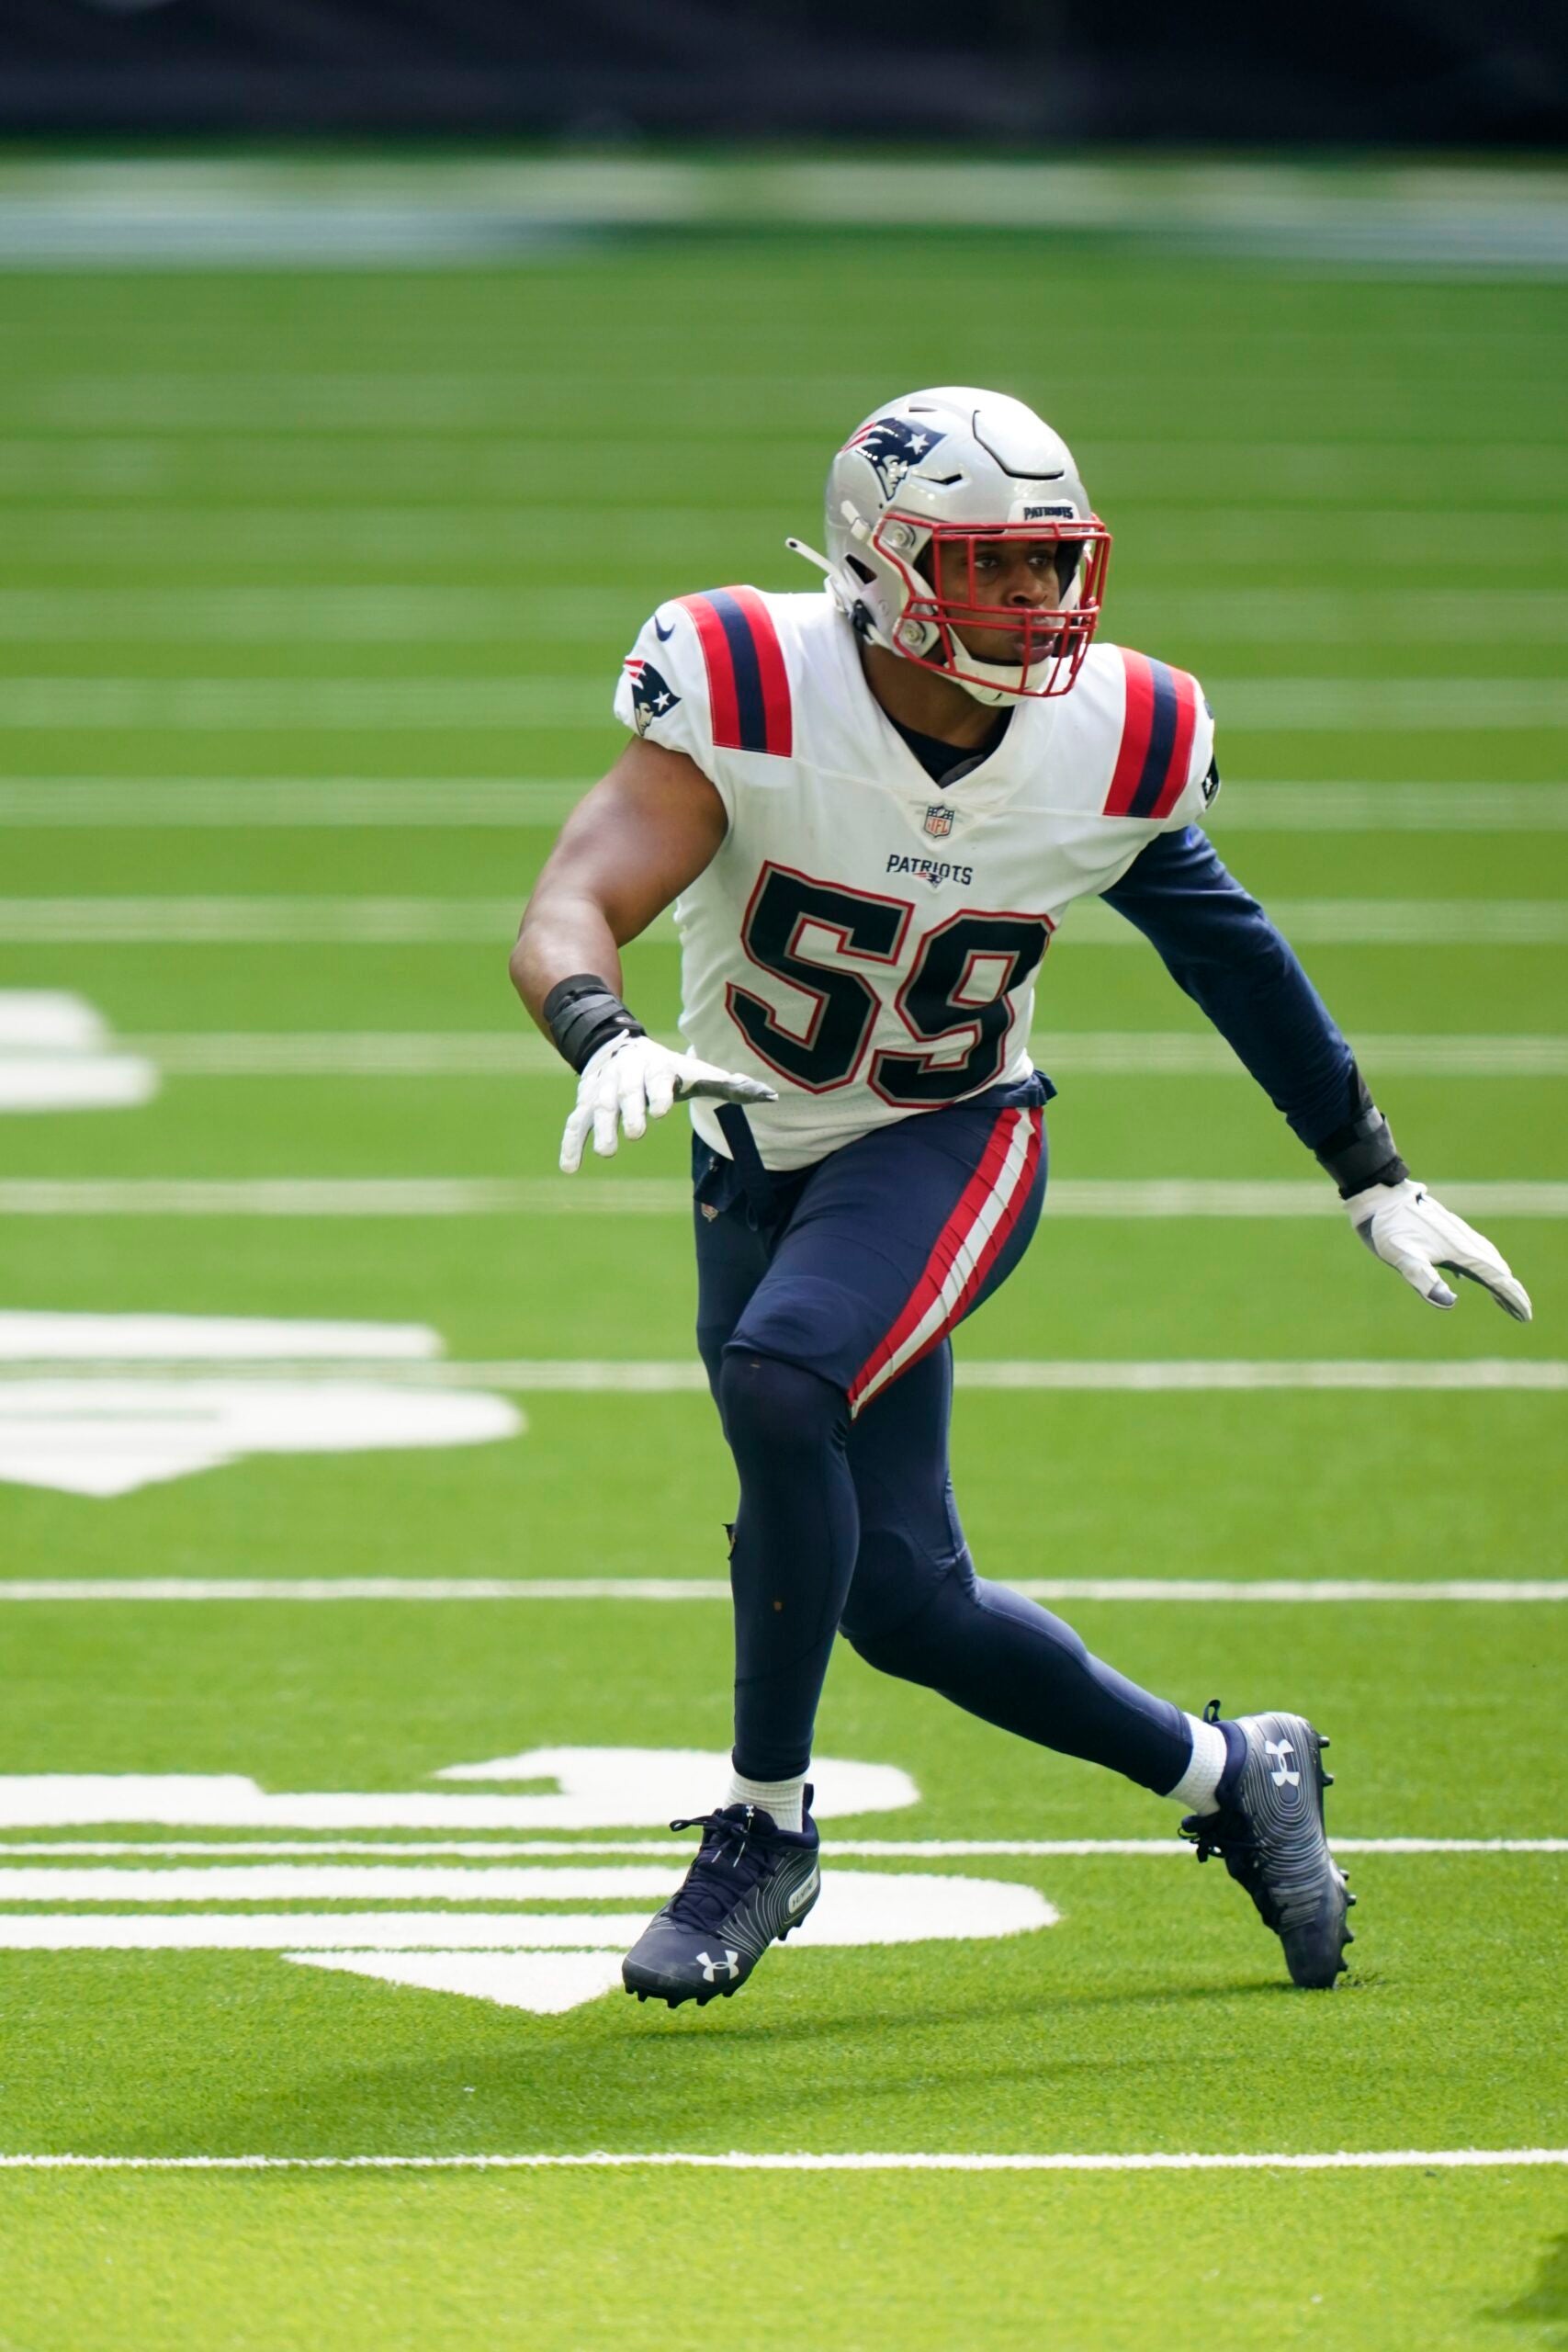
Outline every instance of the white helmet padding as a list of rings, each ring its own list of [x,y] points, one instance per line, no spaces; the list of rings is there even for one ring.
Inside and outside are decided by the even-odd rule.
[[[951,677],[982,703],[1062,694],[1072,684],[1099,618],[1110,536],[1093,513],[1067,447],[1044,421],[1017,399],[976,388],[946,387],[910,394],[877,407],[838,452],[829,471],[827,497],[828,577],[834,594],[862,633],[897,654]],[[1052,608],[987,605],[976,590],[975,549],[999,539],[1057,540],[1060,602]],[[937,547],[966,544],[968,593],[959,600],[942,596],[936,567]],[[1007,632],[1018,639],[1018,659],[987,662],[967,651],[957,628]]]

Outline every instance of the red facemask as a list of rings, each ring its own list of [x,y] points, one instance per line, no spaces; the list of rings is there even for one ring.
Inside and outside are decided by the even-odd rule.
[[[1111,534],[1097,519],[1050,529],[1037,522],[977,528],[968,526],[931,526],[922,518],[888,512],[876,527],[872,543],[906,582],[908,598],[896,631],[897,652],[920,666],[973,684],[1030,699],[1064,694],[1073,684],[1101,613]],[[1076,552],[1070,574],[1079,583],[1076,604],[1051,607],[987,604],[976,573],[976,549],[1007,541],[1052,542]],[[910,563],[908,552],[895,544],[898,533],[928,534],[929,562],[939,572],[943,551],[958,548],[964,554],[964,594],[945,594]],[[1001,661],[969,653],[957,633],[959,628],[976,632],[1005,632],[1016,649]],[[905,632],[923,634],[927,625],[937,630],[937,643],[921,651],[902,641]],[[1030,678],[1037,666],[1043,672],[1038,683]]]

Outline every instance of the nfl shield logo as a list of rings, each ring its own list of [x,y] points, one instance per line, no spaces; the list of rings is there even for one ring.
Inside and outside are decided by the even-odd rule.
[[[940,839],[949,836],[953,831],[953,812],[950,807],[941,804],[932,804],[928,807],[924,820],[924,830],[930,837]]]

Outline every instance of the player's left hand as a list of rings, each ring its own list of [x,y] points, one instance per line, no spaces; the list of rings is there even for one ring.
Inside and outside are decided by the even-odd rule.
[[[742,1103],[777,1101],[776,1091],[761,1081],[717,1068],[688,1052],[677,1052],[645,1035],[624,1034],[606,1043],[586,1064],[581,1075],[576,1104],[565,1125],[559,1161],[563,1173],[577,1171],[590,1130],[596,1156],[610,1157],[616,1152],[619,1131],[634,1141],[644,1135],[649,1118],[664,1117],[675,1102],[700,1096]]]
[[[1376,1256],[1397,1271],[1431,1306],[1447,1310],[1457,1305],[1456,1294],[1443,1280],[1439,1268],[1479,1283],[1512,1318],[1528,1323],[1533,1315],[1529,1296],[1499,1252],[1485,1238],[1440,1204],[1418,1182],[1408,1178],[1394,1185],[1372,1185],[1350,1196],[1345,1203],[1357,1233]]]

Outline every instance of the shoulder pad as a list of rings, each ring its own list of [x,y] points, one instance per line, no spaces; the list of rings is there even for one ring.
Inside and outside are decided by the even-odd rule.
[[[715,747],[790,757],[793,747],[793,723],[789,678],[776,627],[764,597],[750,586],[732,586],[682,598],[679,603],[695,628],[705,666]]]
[[[1193,744],[1203,700],[1197,680],[1189,673],[1124,648],[1115,648],[1124,671],[1125,693],[1121,740],[1103,812],[1109,816],[1161,821],[1170,816],[1189,782]]]

